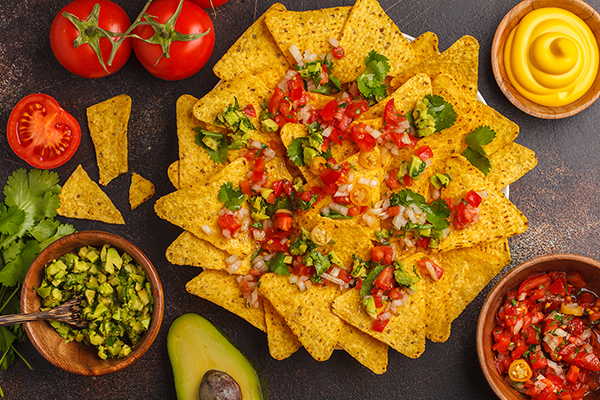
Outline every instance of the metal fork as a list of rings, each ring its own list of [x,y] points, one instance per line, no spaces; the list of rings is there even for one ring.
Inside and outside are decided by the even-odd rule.
[[[0,326],[7,326],[26,322],[42,320],[55,320],[64,322],[79,328],[83,328],[87,327],[87,321],[81,318],[79,314],[83,308],[81,305],[82,296],[73,297],[73,298],[61,305],[50,310],[44,312],[25,314],[17,314],[2,316],[0,316]]]

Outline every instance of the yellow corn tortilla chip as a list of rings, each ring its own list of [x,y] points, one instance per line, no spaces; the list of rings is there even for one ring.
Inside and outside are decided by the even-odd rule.
[[[416,62],[414,63],[420,63],[430,58],[438,55],[439,51],[438,46],[439,42],[438,38],[436,34],[432,32],[425,32],[419,36],[413,41],[410,43],[415,52]]]
[[[277,312],[268,300],[263,299],[263,305],[265,312],[265,318],[268,344],[270,353],[273,358],[280,360],[287,358],[297,351],[302,345],[295,335],[287,325],[284,320]]]
[[[214,162],[204,148],[198,145],[195,137],[197,133],[194,128],[201,125],[200,121],[194,117],[193,112],[194,105],[198,102],[198,99],[190,95],[183,95],[178,98],[176,105],[177,123],[177,131],[179,150],[179,184],[175,188],[183,188],[191,186],[197,182],[203,182],[209,179],[216,173],[224,168],[224,165]]]
[[[492,183],[488,182],[480,171],[474,167],[461,155],[456,155],[448,159],[445,171],[453,178],[448,185],[442,192],[442,197],[459,200],[470,190],[487,192],[487,197],[483,198],[479,210],[479,221],[462,229],[455,229],[446,239],[442,240],[436,251],[442,252],[465,247],[471,247],[480,243],[489,242],[523,233],[527,227],[527,219]]]
[[[279,3],[271,5],[270,9],[253,23],[238,39],[222,58],[215,64],[213,71],[219,78],[226,81],[230,81],[236,76],[246,74],[256,75],[265,82],[266,85],[271,88],[275,87],[281,78],[290,67],[284,55],[283,55],[265,24],[265,15],[271,11],[281,10],[285,10],[285,6]]]
[[[218,248],[232,254],[238,254],[241,258],[253,252],[256,246],[250,235],[249,231],[240,231],[237,236],[229,239],[222,235],[222,230],[218,224],[218,212],[224,207],[218,197],[221,186],[230,181],[234,188],[238,186],[240,181],[244,179],[250,170],[249,162],[245,158],[240,158],[230,164],[216,175],[210,182],[196,184],[188,188],[181,189],[160,198],[155,204],[155,211],[158,216],[192,233],[196,236],[209,242]],[[205,232],[206,227],[210,228],[211,234]],[[244,202],[242,206],[248,210],[248,205]]]
[[[502,115],[497,111],[485,104],[479,101],[475,101],[475,107],[476,111],[473,126],[488,126],[496,132],[496,136],[490,144],[482,146],[489,155],[508,144],[514,141],[518,135],[519,131],[518,125]]]
[[[214,124],[216,117],[220,114],[231,104],[235,104],[236,98],[239,105],[240,109],[244,109],[247,105],[252,105],[257,113],[257,117],[249,117],[250,121],[258,131],[261,125],[259,119],[261,104],[270,100],[272,92],[261,79],[246,73],[236,76],[228,81],[223,82],[195,103],[193,110],[193,114],[195,118],[208,124]]]
[[[123,94],[104,101],[95,105],[88,107],[86,111],[90,133],[95,148],[99,173],[99,183],[104,186],[119,175],[128,171],[127,148],[127,127],[130,115],[131,107],[131,98],[127,95]]]
[[[308,290],[301,292],[296,285],[290,285],[288,277],[271,273],[267,273],[260,278],[259,290],[269,301],[278,313],[282,316],[289,327],[311,356],[318,361],[326,361],[334,351],[343,322],[331,312],[331,304],[340,292],[337,286],[327,285],[320,286],[314,285]]]
[[[225,260],[232,255],[216,247],[205,240],[199,238],[186,230],[176,238],[166,250],[166,258],[171,264],[178,265],[186,265],[216,270],[227,270],[227,265]],[[249,255],[240,259],[241,264],[235,274],[242,275],[247,275],[252,267]]]
[[[333,303],[333,312],[344,321],[376,339],[388,345],[397,351],[411,358],[417,358],[425,351],[425,337],[426,321],[424,313],[426,302],[421,289],[423,285],[422,280],[416,286],[420,289],[409,297],[407,303],[403,307],[407,312],[391,317],[382,333],[372,330],[373,320],[366,312],[360,298],[359,290],[355,289],[349,290],[335,299]]]
[[[223,271],[211,270],[205,270],[186,284],[186,290],[190,293],[212,302],[220,306],[242,318],[257,328],[264,332],[266,331],[265,316],[264,310],[262,304],[256,308],[247,306],[237,282],[235,276]]]
[[[370,51],[374,50],[388,58],[390,67],[389,76],[395,76],[416,61],[415,52],[409,42],[402,34],[396,25],[387,15],[376,0],[357,0],[352,9],[342,32],[339,44],[345,51],[345,55],[340,60],[336,60],[334,74],[343,83],[354,81],[366,68],[365,59]]]
[[[329,53],[332,49],[329,38],[339,39],[343,28],[352,7],[337,7],[318,10],[312,10],[299,12],[283,10],[269,10],[265,16],[265,23],[279,47],[282,53],[286,55],[290,64],[296,64],[297,62],[289,50],[292,44],[296,45],[302,55],[306,50],[318,54]]]
[[[381,374],[386,373],[388,361],[388,345],[383,343],[349,324],[344,323],[339,335],[338,342],[339,346],[359,362],[376,374]]]
[[[430,78],[425,74],[417,74],[402,85],[390,95],[361,115],[358,120],[366,120],[383,117],[385,107],[389,100],[394,99],[394,105],[398,114],[404,115],[415,108],[417,102],[421,101],[426,95],[432,93],[432,83]]]
[[[490,161],[492,168],[486,179],[494,184],[496,188],[500,189],[514,182],[531,170],[537,165],[537,158],[532,150],[513,142],[511,142],[490,155]]]
[[[63,185],[59,195],[60,201],[60,206],[57,211],[59,215],[70,218],[87,219],[100,221],[113,224],[125,224],[122,215],[114,205],[110,199],[90,177],[80,164]]]
[[[413,66],[403,71],[391,81],[390,85],[393,91],[399,87],[411,77],[418,73],[427,73],[432,79],[440,73],[447,73],[453,76],[460,85],[465,87],[469,94],[469,99],[476,100],[477,91],[479,44],[476,39],[470,36],[463,36],[445,51],[437,56],[432,57],[419,64]]]
[[[179,172],[180,161],[178,160],[169,165],[167,172],[167,173],[169,180],[175,188],[176,189],[180,189]]]
[[[153,196],[155,192],[155,188],[151,181],[148,180],[136,173],[132,173],[132,178],[129,193],[129,199],[130,205],[132,210],[136,208],[143,203],[148,200]]]
[[[444,274],[438,282],[434,282],[428,278],[424,278],[426,284],[424,290],[427,305],[425,309],[427,316],[427,329],[426,334],[428,338],[435,342],[445,342],[449,336],[452,321],[458,317],[466,307],[479,293],[511,260],[508,245],[507,239],[501,239],[497,241],[476,246],[442,253],[438,254],[440,265],[444,270]],[[403,312],[401,307],[399,312]]]

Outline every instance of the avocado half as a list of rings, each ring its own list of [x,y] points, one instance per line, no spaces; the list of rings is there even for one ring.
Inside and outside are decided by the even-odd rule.
[[[228,373],[238,384],[244,400],[264,400],[268,399],[267,387],[259,371],[250,359],[246,356],[231,342],[229,338],[209,321],[201,316],[193,313],[189,313],[181,316],[173,322],[169,330],[167,341],[168,352],[173,371],[176,391],[178,400],[198,399],[200,382],[207,371],[213,369]]]

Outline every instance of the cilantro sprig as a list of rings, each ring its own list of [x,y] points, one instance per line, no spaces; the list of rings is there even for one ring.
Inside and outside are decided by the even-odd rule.
[[[479,126],[472,132],[464,137],[468,147],[462,153],[472,165],[481,170],[486,175],[490,172],[492,167],[491,163],[483,146],[492,142],[497,133],[488,126]]]
[[[61,188],[58,184],[59,178],[55,172],[33,169],[29,172],[22,168],[17,170],[9,177],[3,192],[5,201],[0,203],[0,314],[15,314],[20,312],[19,299],[18,294],[25,276],[32,262],[43,249],[57,239],[74,232],[73,226],[55,220],[60,201],[58,197]],[[31,368],[17,351],[14,345],[27,339],[22,325],[14,325],[9,327],[0,327],[0,368],[7,370],[18,355]]]
[[[219,193],[219,200],[224,203],[225,207],[232,211],[236,211],[240,209],[242,205],[246,198],[245,194],[242,192],[241,188],[234,189],[232,182],[227,182],[221,186]]]
[[[441,199],[436,200],[429,204],[423,196],[409,189],[407,189],[393,193],[390,198],[390,206],[402,205],[407,206],[414,204],[420,208],[427,216],[427,220],[432,224],[434,229],[441,230],[448,228],[449,224],[448,218],[450,215],[450,211],[445,200]]]
[[[384,55],[378,54],[375,50],[371,50],[368,54],[365,60],[366,69],[356,80],[359,90],[365,99],[367,99],[372,104],[380,101],[387,96],[386,86],[383,82],[390,70],[389,60]]]

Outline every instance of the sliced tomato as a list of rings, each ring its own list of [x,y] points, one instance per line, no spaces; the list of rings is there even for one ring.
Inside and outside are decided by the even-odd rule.
[[[69,160],[75,153],[80,143],[81,137],[80,125],[75,118],[61,107],[55,99],[47,94],[30,94],[19,101],[10,114],[7,126],[7,134],[9,145],[16,155],[35,168],[46,169],[56,168]]]
[[[471,206],[476,208],[480,205],[482,201],[482,197],[476,192],[472,190],[471,190],[465,195],[465,199]]]
[[[248,104],[243,110],[244,114],[248,117],[251,118],[256,118],[257,116],[256,111],[253,105],[252,104]]]
[[[383,261],[383,265],[391,264],[393,260],[394,252],[393,248],[390,246],[376,246],[372,248],[372,260],[376,262]]]
[[[383,320],[382,320],[378,318],[374,321],[373,326],[373,330],[377,332],[383,332],[383,329],[384,331],[386,325],[389,323],[389,319]]]
[[[325,121],[332,121],[335,115],[338,110],[338,104],[337,100],[334,99],[327,103],[320,113],[321,118]]]
[[[374,281],[373,284],[378,287],[385,290],[391,290],[393,287],[395,282],[393,272],[394,274],[394,269],[392,265],[389,265],[381,271],[381,272]]]
[[[567,280],[573,287],[580,288],[584,288],[586,285],[586,281],[585,279],[580,273],[576,272],[569,272],[567,275]]]
[[[362,184],[355,184],[350,194],[350,200],[357,206],[366,206],[371,204],[372,200],[372,196],[370,187],[366,185]]]
[[[274,227],[283,231],[288,231],[292,228],[293,220],[292,216],[290,214],[284,213],[277,213],[279,214],[275,214],[275,216]]]
[[[519,294],[521,294],[540,287],[542,286],[546,288],[550,285],[551,279],[549,275],[545,273],[540,273],[527,278],[521,284],[519,288]]]

